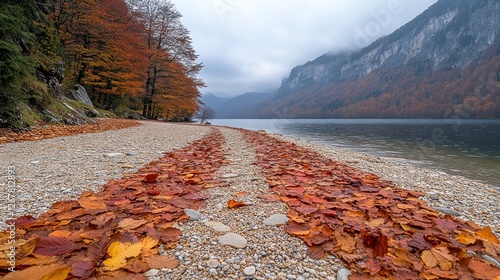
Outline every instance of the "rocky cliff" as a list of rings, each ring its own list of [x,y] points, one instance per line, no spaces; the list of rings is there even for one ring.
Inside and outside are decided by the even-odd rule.
[[[277,97],[283,97],[292,93],[315,86],[323,85],[334,82],[340,82],[367,76],[375,70],[380,69],[393,69],[407,65],[419,68],[429,67],[433,69],[463,67],[480,58],[488,47],[500,44],[500,1],[494,0],[440,0],[413,20],[386,37],[381,38],[359,51],[338,53],[334,55],[326,54],[303,65],[295,67],[291,72],[288,78],[284,79],[277,93]]]

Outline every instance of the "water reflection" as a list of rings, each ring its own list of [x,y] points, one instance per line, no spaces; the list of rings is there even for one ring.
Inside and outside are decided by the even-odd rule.
[[[270,132],[293,136],[324,144],[336,146],[383,157],[410,160],[414,163],[440,169],[452,174],[463,175],[470,178],[484,181],[497,186],[500,175],[500,120],[322,120],[277,120],[212,120],[213,124],[239,127],[256,130],[262,129]]]

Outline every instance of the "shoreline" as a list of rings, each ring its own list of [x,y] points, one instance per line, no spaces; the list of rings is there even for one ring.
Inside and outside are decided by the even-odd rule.
[[[211,126],[155,122],[141,122],[141,126],[97,133],[84,134],[40,140],[0,144],[0,152],[4,156],[0,163],[2,171],[13,164],[18,166],[18,184],[22,195],[18,196],[19,207],[17,213],[21,215],[31,214],[36,216],[48,210],[53,202],[62,199],[76,199],[80,193],[87,190],[96,191],[108,180],[119,178],[128,172],[136,169],[160,156],[159,151],[170,151],[178,148],[205,135]],[[265,132],[272,136],[311,149],[328,158],[352,166],[369,173],[373,173],[406,189],[425,192],[424,200],[432,207],[442,207],[441,212],[450,213],[459,218],[473,221],[482,226],[491,226],[496,235],[500,235],[500,222],[497,218],[500,214],[500,207],[495,201],[500,201],[500,190],[491,185],[456,175],[452,175],[413,164],[409,161],[393,160],[330,145],[312,142],[295,137]],[[41,185],[46,189],[41,207],[33,204],[36,200],[28,190]],[[147,139],[135,134],[142,134],[156,130],[164,126],[171,127],[168,132],[159,136],[149,135]],[[83,147],[68,150],[66,140],[81,143]],[[6,209],[6,202],[0,201],[0,209]],[[85,141],[93,142],[97,149],[93,149],[91,144],[85,145]],[[115,148],[109,141],[118,141]],[[119,154],[111,157],[104,156],[113,153]],[[145,142],[153,143],[153,146],[146,146]],[[127,156],[127,152],[132,152],[133,156]],[[226,127],[213,124],[213,127]],[[102,147],[97,146],[102,143]]]
[[[213,186],[202,189],[199,197],[204,200],[180,221],[169,226],[180,229],[178,242],[160,244],[156,253],[175,262],[171,269],[161,265],[137,270],[150,280],[191,278],[210,279],[217,276],[239,280],[243,275],[265,279],[333,279],[346,266],[356,273],[365,273],[367,269],[336,254],[330,249],[321,257],[298,237],[302,235],[300,228],[295,229],[289,224],[283,227],[279,220],[267,225],[273,216],[282,216],[296,224],[294,213],[310,214],[311,207],[322,207],[318,204],[311,205],[309,199],[317,199],[315,203],[325,203],[325,207],[334,207],[335,202],[348,207],[358,204],[335,196],[336,189],[298,200],[296,194],[300,188],[321,189],[321,183],[337,179],[335,173],[307,171],[309,178],[318,178],[319,184],[302,186],[288,194],[284,193],[284,200],[269,201],[271,186],[291,184],[283,178],[273,183],[273,176],[305,176],[287,172],[298,170],[293,160],[310,162],[315,170],[336,170],[354,178],[371,178],[369,174],[357,176],[362,171],[376,174],[383,180],[393,181],[397,188],[427,192],[423,199],[438,212],[450,212],[458,218],[470,220],[482,226],[491,226],[498,236],[498,222],[494,220],[498,209],[492,202],[499,196],[493,188],[488,202],[484,200],[484,185],[458,177],[339,148],[314,143],[287,136],[263,133],[235,128],[143,122],[140,127],[31,142],[0,145],[0,153],[13,146],[9,159],[0,158],[0,167],[10,162],[23,160],[20,170],[19,184],[32,199],[21,198],[18,203],[33,206],[29,210],[38,216],[55,202],[79,198],[80,193],[88,190],[98,192],[111,200],[106,202],[124,213],[119,218],[124,230],[134,213],[122,209],[125,204],[117,203],[110,189],[103,188],[101,183],[120,178],[120,182],[127,182],[140,169],[143,173],[154,166],[162,155],[158,151],[178,151],[191,165],[187,175],[180,170],[180,181],[195,177],[198,169],[207,170],[206,158],[218,157],[222,164],[207,174],[223,184],[218,187]],[[168,184],[146,198],[154,205],[164,198],[183,209],[183,195],[164,196],[173,191]],[[219,136],[216,141],[208,142],[193,150],[184,151],[179,149],[215,132]],[[431,210],[422,203],[404,199],[402,195],[398,206],[411,206]],[[360,207],[375,216],[389,208],[370,208]],[[34,150],[45,156],[37,163],[30,162]],[[210,151],[213,146],[215,153],[209,156],[197,155],[192,151]],[[245,207],[235,209],[229,204],[230,200],[240,201]],[[165,166],[172,166],[167,162],[174,162],[180,157],[163,158]],[[154,227],[160,226],[157,222],[164,218],[152,214]],[[442,221],[450,218],[432,211],[433,215]],[[81,174],[94,175],[92,181],[95,185],[85,184],[89,178]],[[32,165],[43,168],[43,172],[32,173]],[[474,189],[469,196],[461,188]],[[429,219],[423,227],[432,231]],[[133,160],[127,169],[123,167],[127,160]],[[161,214],[169,209],[155,207]],[[108,169],[103,173],[97,173],[104,165]],[[292,200],[300,202],[300,206],[289,204]],[[132,147],[136,148],[134,155],[128,155]],[[444,227],[446,234],[457,234]],[[381,186],[394,187],[378,180]],[[82,142],[90,149],[82,151]],[[320,201],[330,197],[336,201]],[[95,175],[99,175],[101,182],[96,182]],[[62,186],[70,193],[61,193]],[[137,238],[146,238],[136,231]],[[92,195],[87,192],[82,201]],[[367,249],[359,243],[359,250]],[[316,215],[327,215],[320,210]],[[469,222],[464,228],[473,228]],[[86,220],[94,218],[85,214]],[[286,142],[274,141],[273,137]],[[33,176],[26,181],[25,175]],[[226,243],[228,234],[232,239]],[[354,215],[359,211],[349,210]],[[275,164],[276,168],[265,168]],[[109,147],[115,150],[101,150]],[[351,249],[341,249],[352,253]],[[309,221],[314,217],[303,218]],[[277,188],[273,192],[281,193]],[[37,197],[37,193],[46,195]],[[399,193],[409,192],[394,190]],[[482,210],[489,208],[495,211]]]

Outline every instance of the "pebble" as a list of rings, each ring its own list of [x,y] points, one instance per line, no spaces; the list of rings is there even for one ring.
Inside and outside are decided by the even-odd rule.
[[[256,268],[253,266],[248,266],[250,267],[245,267],[243,271],[245,275],[250,276],[254,275],[256,271]]]
[[[158,275],[160,271],[157,269],[152,269],[148,271],[145,274],[145,276],[156,276]]]
[[[216,269],[212,268],[210,269],[209,270],[209,274],[213,276],[216,276],[218,274]]]
[[[349,280],[349,276],[351,273],[348,269],[344,268],[341,268],[337,273],[337,280]]]
[[[189,216],[191,221],[196,221],[200,219],[201,218],[201,214],[197,211],[192,209],[185,208],[187,209],[184,209],[185,214]]]
[[[226,174],[222,175],[222,178],[226,179],[230,178],[234,178],[239,176],[238,174],[230,173],[228,174]]]
[[[219,262],[218,261],[214,259],[211,259],[206,262],[208,264],[206,265],[212,268],[215,268],[219,266]]]
[[[136,152],[129,152],[125,155],[130,156],[138,156],[138,153]]]
[[[215,231],[220,232],[230,232],[231,230],[231,228],[227,226],[220,222],[208,221],[207,221],[203,223],[208,227],[209,227]]]
[[[446,215],[458,216],[461,214],[457,211],[449,208],[443,207],[434,207],[434,209]]]
[[[123,153],[107,153],[103,155],[106,157],[115,157],[123,155]]]
[[[227,246],[226,245],[234,247],[234,248],[243,249],[247,246],[247,240],[243,237],[242,236],[235,233],[226,233],[226,234],[218,238],[218,243],[223,246]]]
[[[286,215],[280,214],[275,214],[271,216],[264,220],[264,225],[269,226],[273,226],[282,225],[286,224],[289,219]]]

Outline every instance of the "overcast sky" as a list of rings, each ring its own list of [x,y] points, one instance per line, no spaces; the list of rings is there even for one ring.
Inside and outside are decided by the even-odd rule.
[[[293,67],[314,59],[322,54],[343,49],[359,49],[381,36],[389,34],[418,15],[437,0],[258,0],[171,0],[183,16],[182,22],[191,32],[194,47],[205,67],[199,75],[205,82],[207,87],[202,89],[202,93],[212,93],[219,96],[231,96],[253,91],[261,91],[279,87],[283,78],[287,76]]]

